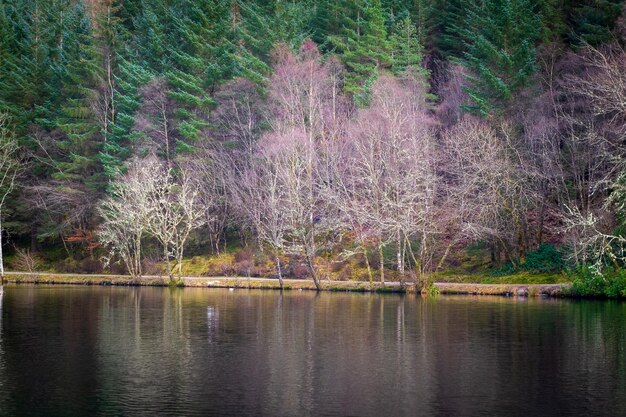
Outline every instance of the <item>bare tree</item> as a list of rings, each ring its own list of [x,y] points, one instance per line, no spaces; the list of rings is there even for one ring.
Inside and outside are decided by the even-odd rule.
[[[154,156],[143,159],[134,158],[127,166],[127,172],[110,185],[110,196],[104,199],[99,206],[98,211],[102,219],[102,223],[98,231],[98,238],[108,252],[104,259],[107,265],[117,256],[125,265],[128,272],[132,277],[140,277],[142,273],[142,240],[146,233],[151,214],[150,196],[157,192],[158,180],[162,174],[162,166]]]
[[[211,250],[215,253],[219,254],[224,231],[232,217],[231,208],[232,202],[228,192],[228,180],[230,165],[230,155],[218,145],[204,144],[183,164],[187,172],[193,172],[194,177],[197,181],[198,189],[198,202],[202,206],[205,219],[205,224]]]
[[[435,170],[436,157],[433,131],[433,120],[429,117],[425,89],[420,79],[413,74],[407,74],[401,79],[382,75],[373,88],[371,108],[359,111],[348,134],[347,144],[343,148],[345,155],[343,163],[337,167],[343,171],[337,174],[339,187],[339,208],[350,226],[359,232],[359,241],[377,241],[381,263],[381,281],[384,281],[384,265],[383,246],[392,243],[396,249],[395,264],[403,280],[407,266],[415,265],[422,274],[428,267],[428,254],[432,236],[438,232],[434,215],[438,180]],[[413,243],[419,244],[419,253],[413,253]]]
[[[280,288],[283,288],[283,277],[280,256],[284,251],[290,224],[288,216],[287,203],[287,191],[281,181],[277,168],[272,159],[273,155],[262,148],[248,161],[238,159],[231,164],[232,170],[228,181],[230,193],[233,203],[243,224],[247,224],[253,229],[257,236],[261,250],[267,245],[275,259]]]
[[[464,234],[470,238],[492,242],[492,256],[496,262],[499,252],[503,251],[507,260],[516,265],[518,259],[524,257],[527,247],[527,218],[529,211],[536,206],[537,199],[535,175],[519,150],[515,135],[508,124],[502,124],[498,130],[485,121],[466,117],[463,121],[445,133],[443,139],[445,156],[447,160],[445,171],[451,188],[453,186]]]
[[[275,173],[278,182],[286,197],[284,206],[289,228],[286,244],[289,250],[304,256],[316,288],[321,289],[320,278],[314,260],[318,253],[330,240],[326,239],[336,229],[335,217],[324,193],[327,164],[323,161],[330,154],[324,150],[337,136],[342,116],[341,99],[337,93],[338,87],[337,67],[333,61],[322,64],[319,52],[313,41],[305,41],[297,57],[287,49],[279,47],[275,52],[275,71],[270,81],[269,95],[272,108],[271,129],[259,142],[260,152],[272,166],[271,171]]]
[[[18,173],[20,168],[19,147],[15,138],[9,126],[9,119],[7,115],[0,113],[0,284],[4,284],[4,274],[3,253],[2,248],[3,242],[2,237],[3,233],[2,222],[3,210],[5,206],[6,199],[13,190],[15,186]]]
[[[602,277],[606,262],[616,268],[623,266],[626,261],[626,239],[622,235],[607,233],[606,216],[597,216],[590,212],[583,214],[578,208],[564,207],[568,215],[564,216],[563,231],[574,238],[571,243],[572,248],[571,259],[577,265],[590,267],[591,271]]]
[[[175,173],[173,168],[165,166],[154,155],[141,159],[135,159],[128,165],[128,172],[111,185],[111,197],[104,200],[99,209],[103,222],[99,232],[100,241],[109,249],[107,260],[119,255],[132,276],[141,276],[142,239],[146,234],[153,237],[161,244],[167,275],[173,280],[175,268],[180,277],[182,272],[182,262],[185,245],[192,231],[203,225],[206,221],[200,202],[197,182],[182,166]]]
[[[249,154],[253,152],[256,141],[260,135],[262,123],[265,115],[262,109],[263,104],[257,86],[250,81],[242,78],[236,78],[223,86],[216,92],[215,97],[217,104],[216,108],[211,115],[211,120],[215,128],[211,132],[221,143],[247,150]]]
[[[612,232],[621,218],[625,208],[626,160],[624,141],[626,134],[626,52],[620,45],[612,44],[599,49],[587,45],[579,54],[568,57],[566,71],[562,81],[564,93],[560,109],[562,124],[562,145],[566,183],[563,187],[564,198],[561,204],[562,231],[565,240],[573,250],[572,258],[579,264],[592,266],[598,273],[602,262],[624,262],[619,254],[624,243]]]
[[[41,265],[41,261],[39,257],[31,252],[29,248],[24,248],[14,247],[15,251],[15,259],[13,265],[17,270],[29,272],[31,276],[39,269]]]
[[[178,277],[182,276],[182,260],[186,243],[192,231],[204,225],[207,221],[200,203],[198,181],[182,166],[175,172],[172,167],[161,166],[155,178],[152,179],[154,185],[153,192],[147,194],[147,202],[149,216],[146,231],[160,242],[162,248],[166,271],[170,279],[174,279],[174,269],[177,269]]]
[[[242,203],[240,207],[233,207],[233,197],[240,196],[240,180],[244,186],[248,179],[239,177],[248,165],[256,148],[256,142],[261,133],[261,127],[265,116],[262,102],[257,86],[245,79],[237,78],[221,87],[215,94],[217,105],[211,116],[212,128],[210,132],[211,138],[200,145],[190,161],[191,169],[199,179],[201,204],[204,208],[207,219],[207,227],[211,246],[215,252],[219,253],[223,232],[237,214],[241,216],[237,219],[239,227],[247,225],[247,210],[261,207],[248,207],[249,203]],[[255,201],[252,195],[247,196]]]

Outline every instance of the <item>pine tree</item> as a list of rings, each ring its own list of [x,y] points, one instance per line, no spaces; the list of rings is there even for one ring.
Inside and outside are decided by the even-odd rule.
[[[392,53],[393,66],[392,67],[394,73],[401,73],[409,69],[416,70],[426,75],[426,71],[422,68],[423,51],[423,47],[419,40],[418,30],[407,15],[404,19],[398,21],[394,26],[390,40]]]
[[[476,0],[434,0],[432,8],[437,11],[433,13],[431,22],[432,40],[433,50],[440,55],[448,57],[460,56],[464,50],[464,43],[461,34],[465,25],[466,15],[466,11]]]
[[[568,29],[567,22],[567,16],[569,9],[568,3],[570,3],[570,0],[542,0],[538,2],[538,7],[541,17],[541,35],[540,37],[543,42],[557,42],[562,40],[567,33]]]
[[[357,20],[346,26],[344,30],[344,36],[332,39],[339,51],[341,59],[347,69],[344,88],[351,95],[358,106],[367,106],[371,87],[377,78],[380,71],[391,67],[392,61],[391,45],[388,38],[383,11],[380,0],[370,0],[364,8],[357,11]]]
[[[320,0],[316,3],[311,23],[310,31],[311,33],[311,39],[318,44],[321,50],[326,50],[329,46],[329,38],[339,35],[340,26],[336,23],[339,21],[339,9],[337,6],[341,2],[329,0]]]
[[[2,17],[4,21],[0,33],[4,58],[0,62],[0,110],[10,114],[14,130],[21,141],[28,128],[36,118],[47,117],[57,108],[58,98],[54,87],[59,85],[58,79],[64,64],[63,55],[56,51],[59,45],[54,42],[55,34],[58,34],[63,23],[53,19],[54,25],[48,23],[47,16],[56,11],[49,9],[49,3],[37,0],[23,1],[13,0],[2,2]],[[64,39],[61,35],[57,39]]]
[[[115,77],[115,117],[105,141],[99,154],[99,159],[105,174],[109,180],[117,177],[122,170],[125,160],[131,156],[133,145],[138,139],[140,135],[134,128],[136,111],[140,108],[142,101],[139,91],[140,87],[146,85],[152,77],[152,73],[141,65],[134,63],[131,54],[127,52],[128,58],[119,55],[117,65],[117,73]]]
[[[77,9],[74,18],[73,29],[66,37],[66,48],[77,52],[69,61],[65,68],[63,80],[63,102],[58,115],[53,121],[54,127],[60,129],[66,136],[57,142],[58,147],[66,157],[56,161],[57,171],[51,174],[52,179],[66,182],[85,183],[90,191],[98,191],[102,186],[103,179],[97,157],[101,149],[112,119],[111,100],[105,82],[106,75],[103,61],[104,57],[93,34],[91,23],[84,9]]]
[[[593,45],[597,45],[611,40],[613,36],[612,32],[615,26],[615,22],[621,14],[624,0],[584,0],[582,4],[574,9],[572,15],[572,32],[570,36],[574,44],[581,41]]]
[[[411,15],[411,19],[415,23],[417,30],[417,38],[420,44],[425,47],[432,32],[434,23],[433,18],[435,15],[435,3],[430,0],[414,0],[409,10]]]
[[[177,41],[173,36],[171,32],[172,25],[171,8],[162,0],[144,1],[141,13],[133,17],[132,24],[134,29],[131,43],[133,49],[137,51],[140,62],[155,73],[162,74],[171,63],[170,56],[170,51],[174,49]]]
[[[133,130],[135,112],[140,107],[139,87],[147,83],[150,78],[149,71],[134,63],[140,60],[128,47],[131,37],[127,24],[137,10],[137,1],[106,0],[101,2],[93,11],[94,60],[100,68],[95,73],[96,78],[91,95],[98,97],[100,104],[97,110],[102,143],[98,155],[98,161],[107,180],[113,179],[119,174],[125,160],[131,155],[131,143],[138,135]]]
[[[228,57],[231,68],[231,75],[234,76],[247,78],[260,86],[266,82],[266,78],[270,71],[267,61],[269,54],[269,46],[264,41],[258,40],[250,33],[250,19],[248,16],[249,11],[244,4],[237,0],[233,0],[228,11],[228,28],[226,40],[224,47],[224,56]]]
[[[183,153],[191,152],[207,127],[208,114],[213,104],[211,93],[219,84],[233,75],[235,66],[229,26],[229,2],[222,0],[215,0],[200,2],[189,0],[174,2],[167,2],[163,0],[155,0],[144,8],[143,13],[134,19],[133,24],[137,29],[132,43],[137,50],[140,58],[156,77],[167,79],[167,96],[173,101],[176,150]]]
[[[382,5],[387,17],[387,25],[390,32],[393,31],[393,28],[408,17],[415,24],[416,28],[417,36],[421,45],[426,45],[428,36],[431,32],[433,28],[433,20],[435,8],[435,3],[431,0],[413,0],[409,1],[403,0],[383,0]]]
[[[535,44],[540,34],[541,20],[531,0],[485,0],[483,1],[473,1],[467,11],[467,16],[460,32],[464,51],[461,55],[459,61],[467,70],[469,85],[466,90],[472,103],[465,109],[484,116],[504,108],[513,97],[513,93],[527,86],[536,69]]]

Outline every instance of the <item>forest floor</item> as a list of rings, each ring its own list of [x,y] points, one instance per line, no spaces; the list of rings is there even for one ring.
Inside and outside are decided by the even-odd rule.
[[[253,289],[279,289],[278,280],[270,278],[220,277],[197,277],[187,276],[173,282],[163,276],[146,276],[138,279],[123,275],[35,273],[23,272],[6,272],[4,282],[22,284],[28,283],[35,284],[104,285],[127,286],[169,286],[192,287],[236,288]],[[432,285],[442,294],[464,294],[522,296],[563,296],[568,284],[563,283],[523,284],[497,283],[437,282]],[[380,292],[417,292],[413,284],[403,285],[399,282],[371,283],[360,281],[339,281],[323,280],[321,284],[322,290],[329,291]],[[316,290],[312,280],[302,279],[284,279],[284,289],[293,290]]]

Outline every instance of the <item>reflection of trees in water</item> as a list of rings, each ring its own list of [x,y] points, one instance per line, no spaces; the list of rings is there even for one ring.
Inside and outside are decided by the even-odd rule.
[[[624,304],[552,302],[498,298],[456,298],[422,299],[418,296],[391,296],[297,292],[193,290],[166,290],[141,288],[103,305],[101,325],[101,351],[109,353],[102,359],[107,381],[123,381],[122,385],[133,397],[161,404],[163,396],[171,396],[172,405],[196,404],[208,413],[226,409],[242,414],[271,414],[300,415],[325,413],[346,414],[371,414],[371,410],[386,410],[380,404],[393,404],[393,410],[408,414],[418,409],[441,414],[479,414],[516,406],[512,415],[525,413],[538,404],[546,411],[570,410],[581,405],[565,393],[585,395],[575,390],[596,385],[604,392],[611,392],[626,383],[623,354],[625,331],[619,315],[625,317]],[[618,369],[607,370],[607,363],[616,364]]]
[[[406,309],[415,308],[415,302],[404,297],[352,294],[334,294],[324,293],[316,296],[287,294],[278,302],[271,329],[264,335],[267,345],[261,353],[259,360],[266,358],[270,376],[265,389],[267,401],[262,414],[271,414],[279,409],[287,415],[295,415],[327,413],[342,415],[370,415],[374,410],[391,411],[388,407],[381,408],[381,404],[393,404],[393,409],[399,409],[409,414],[415,411],[425,392],[425,385],[412,385],[425,363],[424,356],[417,353],[412,321],[408,319]]]
[[[217,307],[209,306],[207,308],[207,339],[210,343],[213,339],[214,336],[218,329],[219,319],[219,310]]]
[[[184,311],[182,289],[159,289],[138,287],[124,290],[105,298],[100,308],[99,343],[101,380],[109,384],[104,390],[111,396],[107,400],[123,404],[162,404],[162,398],[169,398],[174,403],[183,403],[189,382],[192,359],[192,343],[190,322]]]
[[[590,302],[588,306],[572,301],[493,298],[469,299],[465,297],[439,299],[431,308],[428,332],[433,350],[429,355],[430,372],[435,376],[431,406],[444,414],[454,415],[461,414],[472,415],[485,414],[501,409],[512,415],[529,415],[539,410],[546,415],[592,413],[605,409],[607,399],[597,393],[615,393],[611,400],[623,409],[609,411],[618,415],[626,415],[626,394],[623,390],[626,375],[623,366],[626,341],[623,321],[616,320],[618,316],[625,317],[624,304],[616,312],[609,302]]]
[[[0,410],[8,408],[4,404],[5,400],[4,399],[5,387],[7,383],[6,379],[5,360],[3,341],[3,310],[4,286],[0,284]]]
[[[611,393],[611,398],[618,407],[609,411],[618,415],[626,415],[626,354],[626,327],[624,319],[626,315],[626,302],[621,301],[580,301],[565,304],[563,316],[567,321],[567,325],[563,326],[566,333],[566,343],[563,349],[564,358],[562,362],[565,369],[574,370],[569,377],[571,386],[576,384],[585,388],[583,393],[598,397],[598,393]]]
[[[432,300],[415,296],[327,293],[199,289],[57,287],[53,290],[23,287],[0,300],[0,320],[11,316],[11,321],[0,321],[0,385],[10,380],[11,398],[18,394],[46,405],[54,398],[82,401],[82,405],[66,405],[69,414],[130,415],[140,408],[142,414],[183,414],[179,411],[193,409],[195,414],[274,415],[349,415],[396,414],[457,415],[498,414],[523,415],[539,409],[545,414],[603,409],[608,400],[618,414],[626,415],[624,352],[626,344],[626,303],[598,302],[582,303],[498,298],[442,297]],[[27,409],[2,407],[7,399],[0,395],[0,409],[26,415]],[[48,368],[35,370],[42,378],[33,381],[33,366]],[[54,383],[54,392],[45,388]]]

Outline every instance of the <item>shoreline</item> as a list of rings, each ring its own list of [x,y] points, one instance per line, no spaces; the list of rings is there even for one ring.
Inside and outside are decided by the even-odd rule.
[[[68,274],[13,272],[5,272],[4,283],[15,284],[91,285],[112,286],[151,286],[166,287],[170,286],[183,287],[266,289],[280,289],[277,279],[265,278],[230,277],[182,277],[179,281],[171,282],[168,277],[148,276],[136,279],[124,275],[88,274]],[[437,282],[432,285],[442,294],[469,295],[490,295],[532,297],[538,296],[547,297],[568,297],[566,290],[570,284],[486,284]],[[371,287],[369,282],[353,281],[322,281],[322,291],[368,292],[391,293],[416,293],[414,284],[408,284],[403,287],[399,282],[374,283]],[[285,279],[283,290],[316,290],[314,283],[309,280]]]

